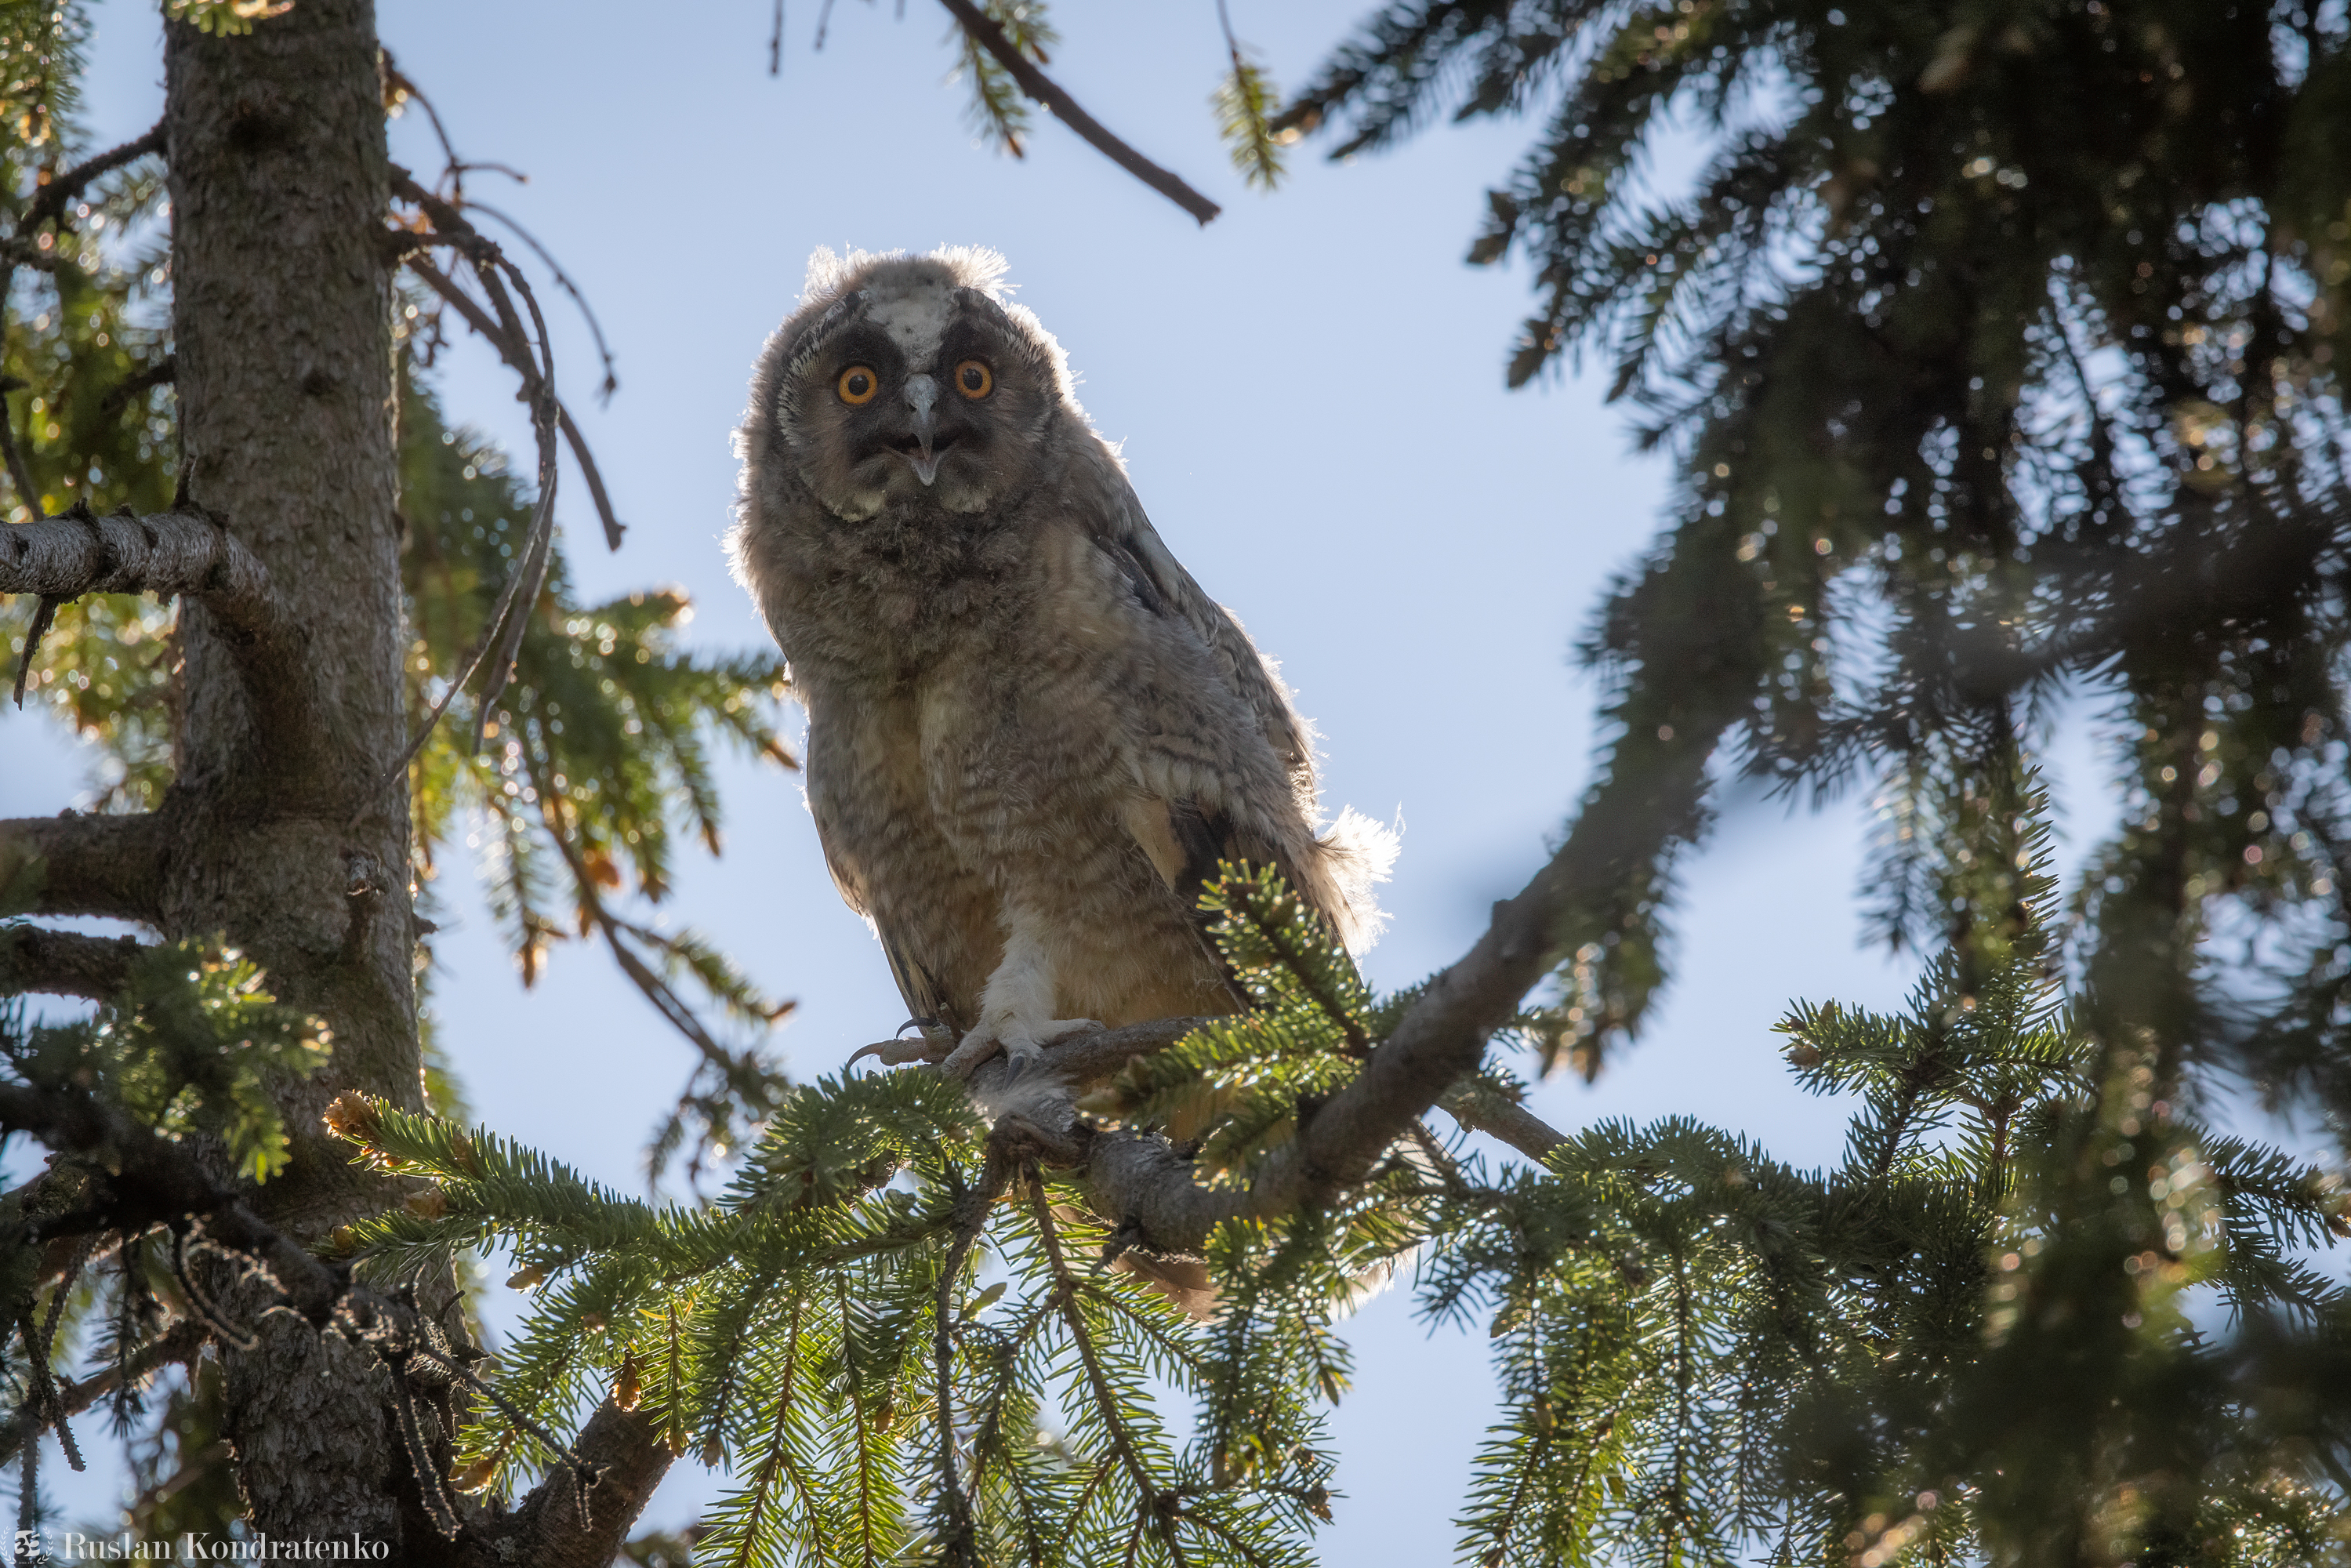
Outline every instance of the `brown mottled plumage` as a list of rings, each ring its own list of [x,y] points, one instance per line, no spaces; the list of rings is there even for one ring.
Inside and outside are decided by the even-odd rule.
[[[925,256],[815,256],[804,302],[767,345],[740,438],[743,488],[730,556],[784,652],[809,716],[808,799],[842,896],[872,920],[914,1017],[962,1042],[949,1066],[967,1071],[999,1046],[1019,1060],[1071,1028],[1232,1009],[1238,1004],[1192,905],[1220,858],[1272,865],[1352,943],[1375,920],[1364,891],[1393,849],[1381,830],[1351,814],[1320,837],[1310,733],[1239,625],[1204,594],[1154,532],[1122,469],[1074,399],[1061,350],[1029,312],[1005,300],[993,253],[950,249]]]

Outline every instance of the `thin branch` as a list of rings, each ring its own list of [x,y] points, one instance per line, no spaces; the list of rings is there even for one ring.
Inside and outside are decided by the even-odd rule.
[[[0,378],[0,460],[4,460],[10,481],[29,517],[37,518],[42,513],[41,495],[17,441],[13,421],[5,406],[5,395],[27,385],[11,377]],[[0,269],[0,290],[4,290],[13,280],[8,269]],[[5,330],[5,293],[0,291],[0,330]]]
[[[967,37],[998,61],[1028,97],[1045,107],[1081,138],[1143,183],[1179,205],[1204,226],[1217,216],[1222,209],[1174,173],[1151,162],[1102,125],[1014,46],[996,23],[969,0],[940,0]]]
[[[157,386],[175,382],[177,371],[176,354],[167,354],[154,364],[131,377],[106,395],[100,405],[100,412],[109,415],[118,413],[132,401]]]
[[[591,333],[605,372],[598,392],[600,399],[607,402],[618,387],[614,357],[602,332],[600,322],[585,295],[548,248],[515,218],[489,204],[470,197],[464,204],[465,210],[483,213],[507,226],[538,256],[549,270],[557,283],[570,296]]]
[[[770,43],[770,57],[769,69],[771,77],[780,77],[785,17],[784,13],[784,0],[775,0]]]
[[[17,233],[26,235],[42,223],[61,217],[67,204],[95,180],[145,155],[165,151],[165,125],[160,121],[141,136],[91,158],[60,174],[38,188],[19,221]]]
[[[430,125],[444,152],[445,166],[461,179],[457,190],[462,193],[461,172],[465,166],[455,152],[453,144],[431,99],[398,68],[390,51],[386,49],[382,55],[382,65],[386,84],[395,90],[413,99],[426,114]]]
[[[508,352],[506,332],[493,339],[524,382],[524,393],[534,406],[534,426],[539,444],[538,497],[524,555],[492,609],[478,643],[386,775],[387,780],[403,772],[461,692],[487,666],[492,672],[480,695],[473,747],[476,749],[495,703],[511,676],[514,653],[543,584],[550,558],[555,472],[551,444],[556,422],[548,417],[548,405],[553,402],[549,377],[534,358],[490,263],[475,251],[476,272],[513,328],[514,352]],[[413,254],[407,263],[446,298],[465,299],[450,278]],[[437,208],[446,208],[402,172],[395,183]],[[468,231],[468,237],[490,253],[496,248]]]
[[[66,1416],[78,1415],[127,1383],[139,1384],[166,1365],[193,1363],[210,1338],[210,1330],[198,1319],[182,1318],[159,1336],[122,1360],[58,1391],[57,1407]],[[15,1458],[29,1429],[39,1425],[29,1419],[0,1429],[0,1464]]]
[[[131,966],[142,948],[131,936],[108,938],[25,925],[0,926],[0,996],[20,993],[73,996],[103,1001],[119,994],[127,983]]]
[[[991,1138],[980,1185],[961,1194],[956,1206],[953,1239],[943,1266],[935,1298],[933,1353],[942,1492],[947,1505],[946,1537],[942,1561],[953,1564],[977,1562],[972,1500],[958,1477],[954,1399],[954,1305],[969,1252],[986,1223],[988,1209],[1008,1186],[1016,1170],[998,1139]]]
[[[1160,1499],[1149,1470],[1133,1447],[1116,1395],[1110,1385],[1078,1301],[1077,1281],[1067,1264],[1041,1177],[1032,1170],[1027,1182],[1031,1210],[1055,1282],[1054,1297],[1071,1335],[1111,1446],[1140,1491],[1140,1511],[1148,1517]]]
[[[1465,1130],[1486,1133],[1538,1163],[1543,1161],[1552,1150],[1567,1141],[1566,1136],[1476,1077],[1461,1079],[1437,1100],[1437,1107],[1447,1112]]]

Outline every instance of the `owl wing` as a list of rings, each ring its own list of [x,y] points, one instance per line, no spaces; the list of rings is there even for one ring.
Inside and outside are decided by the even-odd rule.
[[[1209,598],[1167,549],[1120,476],[1115,505],[1104,507],[1092,542],[1108,560],[1152,642],[1165,651],[1165,667],[1154,671],[1159,701],[1137,705],[1130,722],[1142,763],[1144,792],[1127,807],[1125,826],[1206,936],[1207,917],[1196,911],[1198,894],[1225,861],[1271,866],[1337,930],[1344,929],[1344,902],[1328,875],[1309,823],[1314,788],[1307,732],[1267,664],[1236,620]],[[1166,690],[1180,682],[1214,690]]]

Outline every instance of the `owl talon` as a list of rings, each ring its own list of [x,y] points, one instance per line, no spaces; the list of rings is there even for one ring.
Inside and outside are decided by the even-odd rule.
[[[944,1046],[926,1038],[918,1037],[911,1040],[904,1039],[874,1042],[860,1049],[844,1063],[843,1071],[869,1055],[876,1057],[886,1066],[897,1066],[912,1061],[936,1062],[946,1054]]]

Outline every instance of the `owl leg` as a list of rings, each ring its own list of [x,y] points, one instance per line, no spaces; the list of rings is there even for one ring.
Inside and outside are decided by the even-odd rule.
[[[943,1063],[943,1071],[966,1079],[1000,1050],[1011,1060],[1016,1079],[1038,1059],[1046,1044],[1065,1035],[1103,1028],[1097,1020],[1053,1018],[1053,968],[1035,921],[1016,917],[1010,923],[1004,956],[980,994],[980,1019]]]

